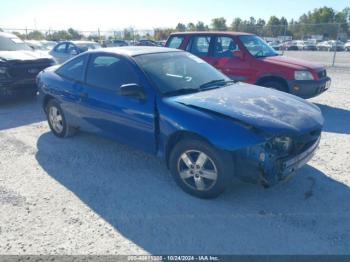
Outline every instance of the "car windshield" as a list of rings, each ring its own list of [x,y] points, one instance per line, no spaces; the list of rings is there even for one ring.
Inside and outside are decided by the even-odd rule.
[[[263,40],[261,38],[254,35],[245,35],[239,37],[241,41],[246,48],[250,54],[256,57],[262,57],[277,56],[278,54],[276,51]]]
[[[31,50],[31,48],[19,38],[14,36],[12,37],[4,37],[0,36],[0,51],[10,51],[27,50]]]
[[[171,96],[172,95],[176,95],[200,91],[205,89],[222,87],[223,86],[230,82],[230,79],[201,59],[191,54],[184,52],[168,52],[164,53],[159,53],[142,55],[134,57],[135,61],[148,76],[157,87],[162,94]]]
[[[101,48],[101,46],[97,43],[77,43],[76,46],[83,51],[85,51],[97,49]]]

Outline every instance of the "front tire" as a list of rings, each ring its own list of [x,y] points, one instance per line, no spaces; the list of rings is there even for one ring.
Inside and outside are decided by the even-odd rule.
[[[194,196],[201,198],[215,198],[221,194],[231,182],[233,175],[233,159],[229,153],[220,151],[216,149],[207,143],[196,139],[187,139],[179,142],[173,149],[170,155],[169,162],[170,171],[177,184],[186,192]]]
[[[61,138],[67,137],[72,135],[75,133],[75,129],[68,125],[63,111],[59,104],[56,100],[53,99],[48,102],[46,108],[46,113],[49,126],[54,135]]]

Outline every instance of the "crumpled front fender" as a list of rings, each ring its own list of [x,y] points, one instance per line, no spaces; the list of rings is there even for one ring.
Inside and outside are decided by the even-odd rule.
[[[242,148],[262,143],[266,140],[263,135],[258,134],[256,130],[251,126],[241,122],[226,117],[187,106],[177,103],[173,103],[170,108],[166,103],[160,103],[159,108],[159,119],[160,141],[163,147],[166,147],[167,143],[172,135],[181,132],[187,133],[186,132],[195,134],[201,137],[219,149],[229,151],[235,151]]]

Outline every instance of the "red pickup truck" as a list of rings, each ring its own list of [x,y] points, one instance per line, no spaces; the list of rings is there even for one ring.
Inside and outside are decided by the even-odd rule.
[[[325,67],[321,65],[280,55],[263,40],[259,37],[253,34],[234,32],[186,32],[184,33],[175,33],[171,34],[166,43],[167,47],[185,50],[203,59],[234,80],[240,81],[276,89],[282,91],[296,95],[303,98],[310,98],[318,95],[330,88],[331,80],[327,75]]]

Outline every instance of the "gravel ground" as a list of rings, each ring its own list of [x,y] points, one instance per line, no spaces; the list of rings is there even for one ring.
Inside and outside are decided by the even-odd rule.
[[[199,254],[203,253],[220,254],[350,254],[350,103],[350,70],[339,69],[329,69],[329,74],[333,79],[333,87],[326,93],[310,101],[320,105],[326,120],[322,142],[314,159],[291,180],[266,190],[259,186],[237,182],[216,200],[200,200],[183,193],[174,183],[162,161],[123,145],[82,133],[72,138],[62,140],[55,137],[50,132],[39,105],[36,101],[20,101],[0,105],[0,254],[175,254]]]

